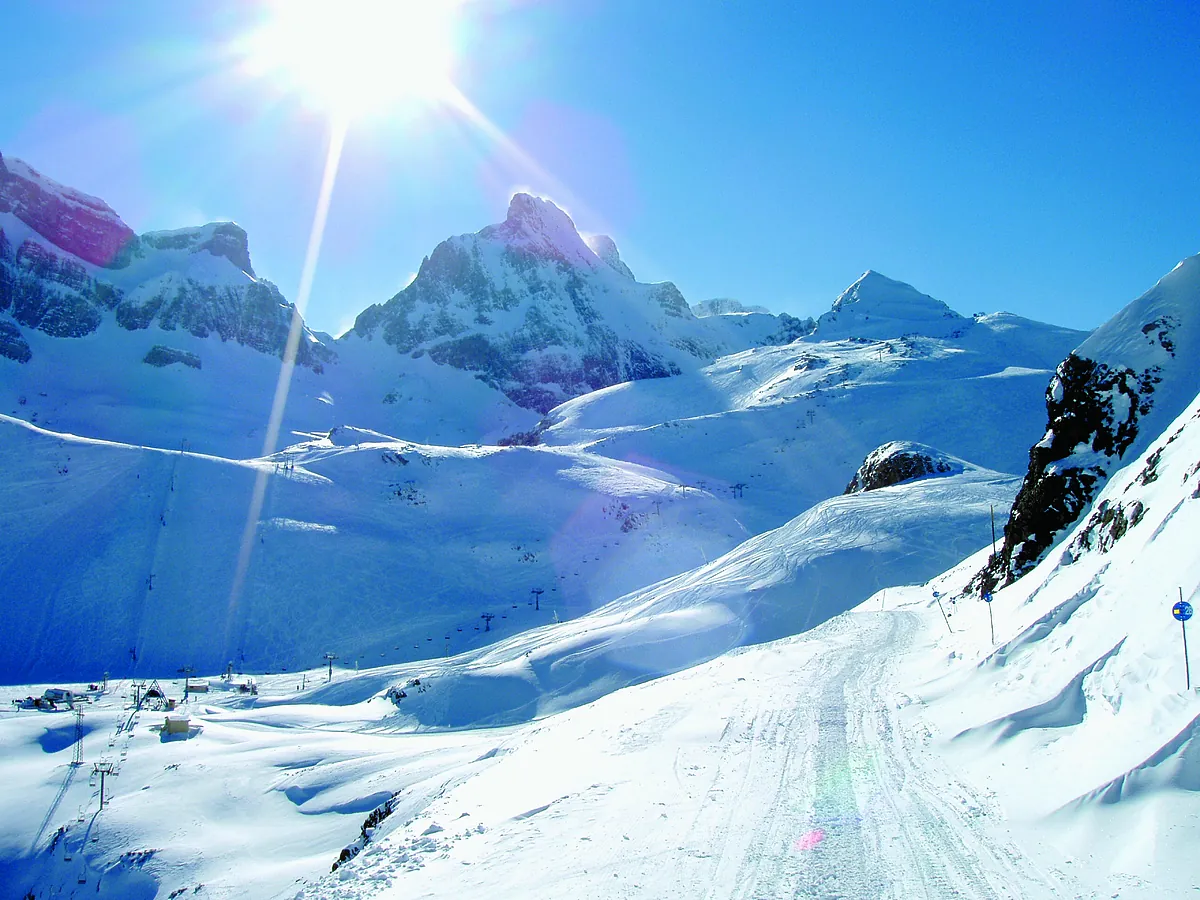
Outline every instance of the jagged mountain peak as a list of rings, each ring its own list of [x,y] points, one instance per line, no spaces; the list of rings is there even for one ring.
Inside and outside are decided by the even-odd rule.
[[[845,310],[852,307],[856,310],[911,317],[915,314],[931,314],[939,318],[947,314],[957,315],[944,303],[919,291],[910,284],[890,278],[874,270],[868,269],[836,298],[832,306],[833,311]]]
[[[539,258],[553,258],[572,263],[595,267],[600,259],[586,244],[569,215],[550,200],[519,192],[511,198],[506,218],[503,223],[485,228],[478,233],[481,238],[499,240],[511,247],[526,251]]]
[[[78,190],[61,184],[49,178],[21,159],[11,156],[6,158],[0,153],[0,178],[7,176],[33,184],[46,191],[57,195],[70,202],[110,216],[115,220],[120,221],[119,217],[113,209],[101,199]]]

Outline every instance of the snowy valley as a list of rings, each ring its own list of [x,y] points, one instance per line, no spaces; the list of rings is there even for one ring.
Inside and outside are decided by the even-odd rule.
[[[107,205],[0,157],[0,693],[0,768],[0,893],[39,897],[540,897],[1151,898],[1191,896],[1200,883],[1189,849],[1200,836],[1200,694],[1190,689],[1172,604],[1200,591],[1200,256],[1188,259],[1091,335],[998,312],[965,316],[911,286],[868,270],[814,320],[745,309],[727,299],[690,305],[672,283],[638,283],[608,237],[585,238],[553,202],[517,193],[503,222],[438,244],[405,290],[365,310],[344,336],[315,333],[251,263],[247,233],[231,222],[136,236]],[[278,436],[267,425],[283,371],[291,377]],[[290,329],[300,331],[294,370],[284,362]],[[29,707],[54,687],[79,697]]]

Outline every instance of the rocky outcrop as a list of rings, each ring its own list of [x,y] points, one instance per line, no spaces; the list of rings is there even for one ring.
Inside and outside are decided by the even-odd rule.
[[[692,304],[692,310],[695,315],[702,318],[717,315],[756,313],[766,314],[770,312],[766,307],[754,305],[747,305],[735,299],[729,298],[714,298]]]
[[[202,338],[212,334],[274,356],[283,356],[295,309],[268,280],[255,280],[245,231],[231,221],[172,231],[151,232],[136,239],[104,203],[52,182],[20,163],[0,161],[0,211],[14,212],[46,241],[26,239],[16,248],[0,227],[0,312],[7,312],[17,323],[55,337],[81,337],[95,332],[109,315],[119,327],[135,331],[155,325],[167,331],[181,330]],[[296,363],[319,372],[337,357],[330,347],[306,330],[297,350]],[[99,263],[95,247],[114,247],[120,234],[120,268],[97,278],[83,262]],[[79,243],[64,230],[68,221],[96,239],[82,246],[87,255],[62,252]],[[10,338],[5,352],[24,357],[30,351],[23,339]],[[56,209],[55,202],[75,211],[72,215],[33,215],[29,211]],[[107,227],[109,238],[96,237]],[[228,263],[236,268],[221,270]]]
[[[911,442],[889,442],[872,451],[866,458],[843,493],[850,494],[870,491],[933,475],[959,474],[964,470],[960,462],[927,445]]]
[[[800,318],[794,317],[786,313],[780,313],[777,318],[779,325],[777,330],[762,340],[764,346],[779,346],[792,343],[802,337],[809,335],[815,330],[816,324],[815,320],[810,317]]]
[[[282,357],[291,325],[293,309],[274,284],[263,279],[236,286],[218,286],[191,279],[171,282],[155,293],[139,302],[127,299],[115,306],[116,323],[127,330],[146,329],[152,324],[166,331],[182,330],[201,338],[216,334],[224,341],[233,341],[270,355]],[[319,372],[337,356],[330,348],[316,339],[302,339],[298,344],[296,363]]]
[[[56,337],[80,337],[94,332],[101,322],[104,311],[113,307],[119,300],[120,294],[112,286],[89,277],[84,267],[74,260],[60,257],[35,241],[26,240],[15,250],[0,228],[0,312],[8,312],[18,323]]]
[[[1007,523],[1002,550],[973,582],[983,590],[1010,583],[1036,564],[1065,528],[1074,523],[1088,506],[1102,484],[1139,433],[1139,418],[1151,411],[1156,384],[1161,380],[1158,367],[1150,367],[1139,373],[1127,367],[1113,367],[1072,353],[1059,365],[1046,394],[1048,425],[1044,438],[1030,450],[1029,467]]]
[[[18,326],[11,322],[0,319],[0,357],[4,357],[19,363],[27,363],[32,357],[31,350]]]
[[[249,254],[247,233],[234,222],[217,222],[198,227],[167,231],[151,232],[142,235],[139,240],[139,248],[186,250],[193,253],[206,251],[213,256],[227,259],[240,270],[253,277],[254,273]]]
[[[21,161],[0,156],[0,213],[11,213],[47,240],[68,253],[94,265],[115,268],[127,263],[126,251],[135,241],[135,234],[106,203],[96,198],[58,184],[42,175]]]
[[[162,345],[155,345],[143,358],[144,363],[160,368],[177,363],[196,369],[202,369],[202,359],[196,354],[188,351]]]
[[[973,589],[984,590],[1014,581],[1033,567],[1088,508],[1108,478],[1130,458],[1141,454],[1155,435],[1188,406],[1200,390],[1200,371],[1194,363],[1200,351],[1200,255],[1185,259],[1142,296],[1125,307],[1086,340],[1059,365],[1046,393],[1048,423],[1044,437],[1030,450],[1028,470],[1006,526],[1003,551],[972,579]],[[1110,505],[1094,511],[1078,542],[1066,549],[1069,555],[1094,547],[1103,551],[1141,518],[1141,510]],[[1152,463],[1140,476],[1145,484],[1157,477]]]

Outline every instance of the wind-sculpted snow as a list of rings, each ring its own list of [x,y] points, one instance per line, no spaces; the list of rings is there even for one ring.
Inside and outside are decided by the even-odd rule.
[[[969,591],[988,550],[974,556],[917,593],[928,605],[934,586],[941,591],[950,629],[931,630],[919,679],[927,685],[928,715],[944,737],[960,736],[950,747],[966,772],[995,791],[1009,816],[1036,823],[1036,838],[1077,857],[1098,881],[1140,887],[1139,897],[1182,896],[1194,873],[1173,873],[1171,862],[1197,839],[1196,724],[1200,699],[1188,686],[1180,625],[1172,616],[1172,606],[1182,598],[1195,605],[1200,594],[1200,571],[1194,549],[1200,524],[1200,399],[1196,396],[1175,419],[1148,439],[1143,431],[1132,444],[1143,447],[1099,486],[1091,512],[1063,531],[1059,545],[1013,584],[996,589],[988,606]],[[1169,389],[1171,376],[1186,381],[1186,374],[1165,373],[1158,395]],[[1193,639],[1192,686],[1197,670]],[[942,623],[935,605],[932,624]]]
[[[400,712],[424,726],[465,727],[521,721],[583,703],[624,686],[684,669],[743,645],[768,641],[814,628],[883,588],[927,578],[986,543],[989,506],[1009,503],[1017,480],[968,465],[963,473],[827,500],[777,530],[751,538],[711,563],[624,597],[576,621],[525,633],[459,660],[426,668],[421,676],[435,679],[442,688],[396,701]]]

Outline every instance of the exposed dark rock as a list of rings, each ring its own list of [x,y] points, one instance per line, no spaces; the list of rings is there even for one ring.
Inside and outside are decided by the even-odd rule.
[[[1068,549],[1068,553],[1071,559],[1076,559],[1082,552],[1093,550],[1106,554],[1117,541],[1121,539],[1128,530],[1140,522],[1147,508],[1139,501],[1135,500],[1127,506],[1121,503],[1101,502],[1088,519],[1084,527],[1072,541]]]
[[[972,581],[973,588],[983,591],[1014,581],[1037,563],[1065,528],[1074,523],[1094,497],[1100,483],[1108,476],[1112,462],[1119,459],[1138,434],[1138,419],[1149,412],[1159,377],[1156,367],[1139,374],[1126,367],[1115,368],[1072,354],[1060,364],[1047,391],[1048,428],[1043,439],[1031,449],[1029,467],[1004,530],[1002,551]]]
[[[789,344],[804,336],[812,333],[816,327],[816,322],[812,317],[800,318],[794,317],[786,313],[780,313],[778,317],[780,327],[776,332],[763,340],[763,344],[767,346],[779,346]]]
[[[1142,327],[1141,331],[1152,342],[1157,342],[1173,359],[1175,356],[1175,345],[1172,339],[1172,334],[1179,324],[1178,320],[1173,316],[1163,315],[1148,323]]]
[[[0,320],[0,356],[22,363],[28,362],[32,356],[31,350],[18,326],[11,322]]]
[[[248,237],[244,229],[232,222],[219,222],[199,227],[143,234],[140,238],[141,244],[152,249],[176,249],[194,252],[206,251],[215,256],[225,258],[249,275],[254,276],[248,248]]]
[[[102,201],[78,191],[58,185],[18,160],[5,161],[0,155],[0,212],[10,212],[56,246],[94,265],[116,268],[121,265],[123,249],[136,240],[134,232]]]
[[[164,367],[175,363],[179,363],[199,370],[202,366],[201,358],[196,354],[192,352],[162,345],[156,345],[143,357],[143,362],[156,367]]]
[[[698,317],[707,317],[715,315],[746,313],[754,313],[769,314],[770,310],[765,307],[756,305],[747,305],[733,298],[715,298],[710,300],[700,301],[692,305],[692,311]]]
[[[936,449],[912,442],[889,442],[868,454],[843,494],[871,491],[927,476],[962,472],[962,467]]]
[[[520,194],[513,197],[505,222],[441,242],[423,262],[413,283],[386,302],[366,309],[355,321],[354,333],[368,340],[377,335],[400,351],[471,372],[521,406],[544,412],[574,396],[624,381],[667,376],[681,372],[677,357],[709,361],[720,352],[695,326],[696,321],[680,291],[671,283],[638,284],[619,258],[615,245],[602,236],[591,239],[591,248],[581,239],[569,217],[550,202]]]

